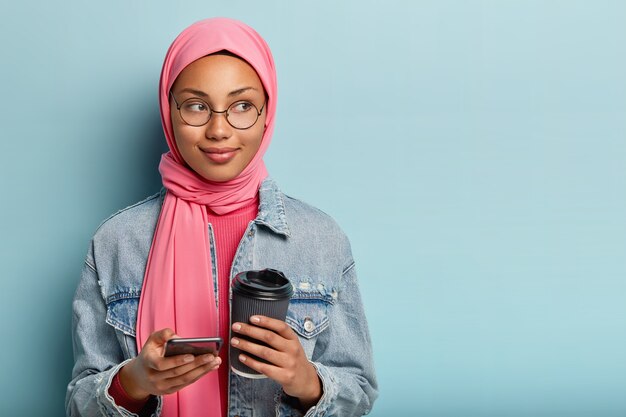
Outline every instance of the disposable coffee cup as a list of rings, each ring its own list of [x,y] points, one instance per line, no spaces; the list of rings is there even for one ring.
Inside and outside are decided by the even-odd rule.
[[[293,288],[290,282],[282,272],[272,269],[264,269],[241,272],[234,277],[231,284],[232,290],[231,313],[231,325],[236,322],[247,323],[252,315],[261,315],[284,321],[286,317],[289,301],[293,292]],[[230,345],[230,362],[231,370],[238,375],[249,378],[266,378],[266,376],[254,370],[243,363],[239,359],[240,350]],[[233,335],[240,339],[251,341],[256,344],[267,345],[261,341],[233,332]],[[242,352],[247,356],[262,362],[266,361],[247,352]]]

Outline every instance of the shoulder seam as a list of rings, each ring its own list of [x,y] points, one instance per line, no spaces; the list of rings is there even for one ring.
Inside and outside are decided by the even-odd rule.
[[[342,272],[342,276],[349,272],[349,271],[355,267],[355,261],[353,260]]]
[[[85,259],[85,265],[90,268],[93,272],[97,272],[95,265],[93,265],[93,263],[88,260],[90,259]]]
[[[324,215],[334,220],[334,218],[329,214],[323,210],[318,207],[299,198],[294,197],[284,193],[282,193],[286,198],[297,202],[302,204],[306,206],[312,210]]]
[[[96,231],[100,229],[106,222],[120,214],[128,210],[155,199],[160,197],[163,192],[163,189],[158,192],[140,201],[121,209],[107,217],[106,219],[102,221],[96,230]]]

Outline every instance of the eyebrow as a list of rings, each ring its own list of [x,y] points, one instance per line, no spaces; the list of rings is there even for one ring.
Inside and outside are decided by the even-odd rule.
[[[179,93],[188,92],[198,96],[204,97],[208,97],[208,96],[205,92],[191,88],[185,88],[181,90],[180,89]]]
[[[229,97],[233,97],[239,95],[248,90],[252,90],[259,91],[255,88],[250,86],[246,87],[244,87],[231,91],[227,96]],[[195,89],[191,88],[185,88],[181,90],[180,89],[180,93],[184,92],[188,92],[202,97],[208,97],[208,94],[200,90]]]
[[[239,95],[248,90],[252,90],[259,91],[255,88],[250,86],[246,87],[240,88],[239,89],[231,91],[232,92],[228,93],[228,97],[233,97]]]

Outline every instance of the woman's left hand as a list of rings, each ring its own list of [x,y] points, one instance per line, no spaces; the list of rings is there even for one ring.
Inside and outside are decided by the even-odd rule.
[[[271,363],[269,364],[260,362],[245,354],[240,354],[239,359],[248,366],[274,380],[282,386],[284,392],[293,397],[297,397],[305,410],[317,403],[322,394],[322,387],[316,369],[308,360],[296,334],[289,325],[282,321],[259,315],[250,317],[251,324],[241,323],[234,323],[231,329],[235,332],[266,343],[268,347],[235,337],[231,338],[231,345],[245,352],[250,353]]]

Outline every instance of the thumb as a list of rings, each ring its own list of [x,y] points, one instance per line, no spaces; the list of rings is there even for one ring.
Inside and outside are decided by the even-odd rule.
[[[150,344],[158,346],[161,346],[165,344],[167,340],[179,337],[175,333],[171,328],[165,328],[160,330],[159,330],[152,333],[146,342],[146,345]]]

